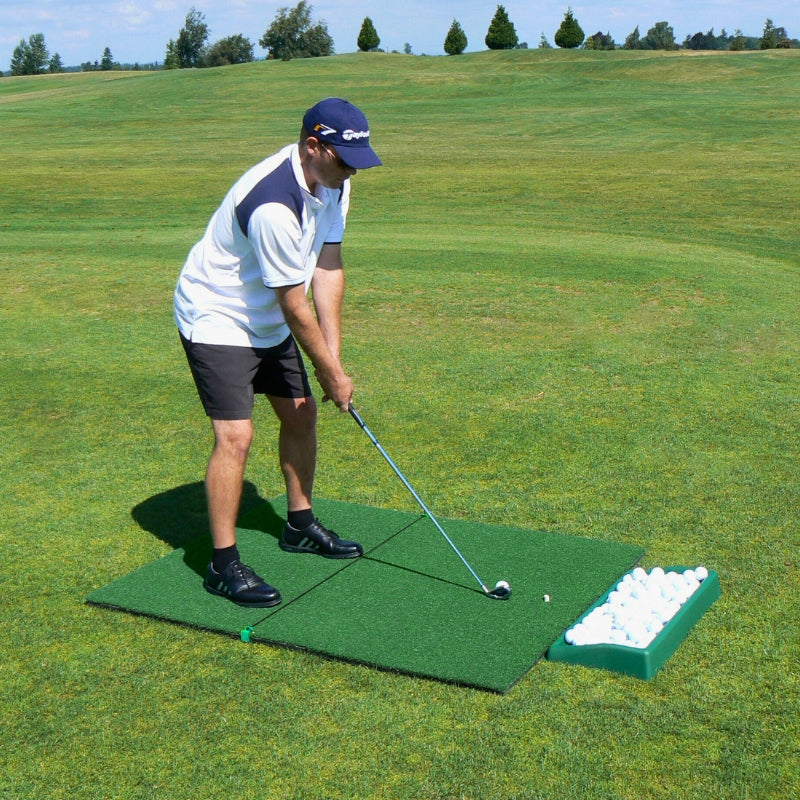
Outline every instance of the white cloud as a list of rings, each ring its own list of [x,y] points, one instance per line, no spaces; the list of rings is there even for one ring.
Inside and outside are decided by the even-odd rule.
[[[146,24],[152,17],[151,12],[132,2],[119,2],[115,8],[115,12],[125,25],[129,27],[140,27]]]

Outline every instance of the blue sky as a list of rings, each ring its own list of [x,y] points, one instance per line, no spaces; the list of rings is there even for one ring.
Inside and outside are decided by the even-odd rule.
[[[115,60],[125,63],[163,61],[167,41],[176,37],[192,4],[203,13],[210,30],[210,42],[235,34],[243,34],[254,43],[257,58],[266,55],[257,43],[281,6],[295,7],[297,0],[258,2],[251,0],[70,0],[1,0],[0,5],[0,69],[7,69],[16,44],[35,33],[43,33],[50,53],[58,52],[66,66],[101,59],[105,47],[109,47]],[[415,54],[443,55],[443,43],[453,19],[457,19],[468,37],[468,51],[485,50],[484,38],[499,3],[493,0],[406,0],[396,5],[375,0],[310,0],[313,20],[326,22],[338,53],[353,52],[364,17],[372,18],[384,49],[402,51],[407,42]],[[670,23],[679,42],[697,31],[741,29],[747,35],[760,35],[767,17],[795,38],[800,38],[800,2],[794,0],[660,0],[651,2],[585,0],[571,4],[575,16],[587,36],[598,31],[609,32],[619,44],[637,25],[642,35],[659,20]],[[505,7],[521,41],[537,48],[543,32],[551,44],[569,4],[547,3],[536,0],[510,0]]]

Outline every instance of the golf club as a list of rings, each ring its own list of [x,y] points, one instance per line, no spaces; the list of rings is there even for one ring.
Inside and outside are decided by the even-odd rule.
[[[458,556],[481,587],[485,595],[494,599],[509,599],[512,589],[506,581],[498,581],[492,590],[488,589],[458,549],[445,531],[396,465],[363,421],[351,403],[348,409],[351,415],[378,450],[417,502],[428,517]]]

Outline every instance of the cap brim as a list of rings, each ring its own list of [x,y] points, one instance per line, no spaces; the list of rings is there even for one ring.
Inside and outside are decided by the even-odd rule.
[[[356,169],[366,169],[382,165],[382,161],[373,150],[370,146],[351,147],[349,148],[337,143],[336,150],[340,158],[350,167]]]

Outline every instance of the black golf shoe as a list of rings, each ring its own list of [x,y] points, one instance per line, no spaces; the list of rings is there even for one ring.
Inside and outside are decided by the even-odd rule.
[[[213,563],[209,565],[203,585],[206,590],[215,595],[226,597],[236,604],[245,607],[270,607],[281,603],[281,596],[278,590],[269,585],[250,568],[238,560],[229,564],[222,572],[218,573],[213,569]]]
[[[363,549],[358,543],[340,539],[337,534],[327,529],[316,520],[303,529],[296,529],[287,523],[284,528],[279,544],[282,549],[288,552],[303,553],[315,553],[327,558],[340,559],[360,557],[363,553]]]

